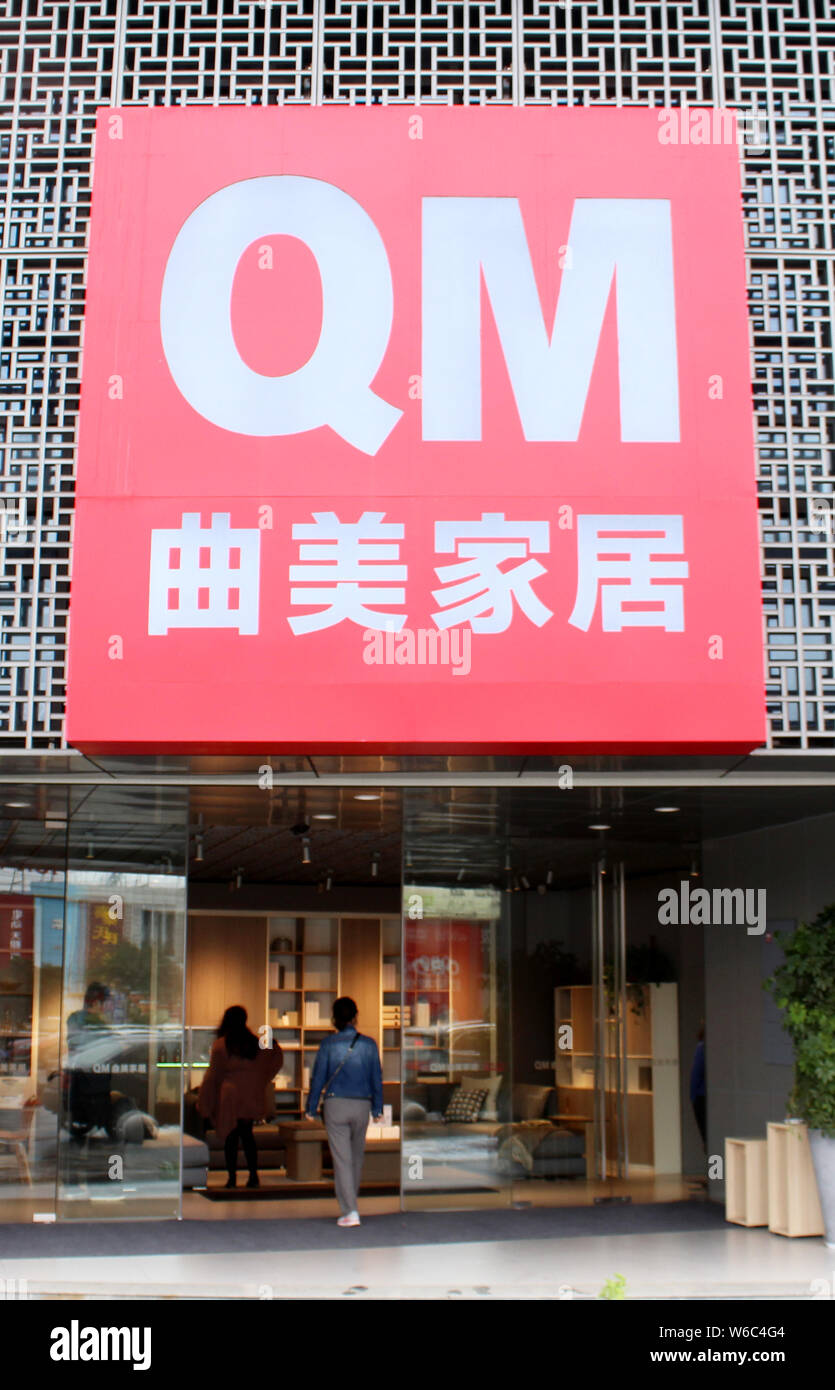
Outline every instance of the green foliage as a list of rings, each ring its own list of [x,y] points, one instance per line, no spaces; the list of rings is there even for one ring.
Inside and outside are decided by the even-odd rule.
[[[624,1300],[626,1297],[626,1278],[621,1274],[616,1274],[606,1280],[598,1296],[600,1299],[609,1300]]]
[[[794,1085],[790,1101],[793,1115],[803,1120],[811,1128],[818,1129],[835,1138],[835,907],[834,903],[823,910],[813,922],[799,924],[794,933],[776,933],[775,938],[783,949],[785,960],[765,984],[784,1014],[784,1025],[793,1043],[795,1058]]]

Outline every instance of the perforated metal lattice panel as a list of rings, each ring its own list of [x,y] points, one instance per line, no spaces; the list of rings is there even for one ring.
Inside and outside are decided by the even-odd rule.
[[[464,5],[425,0],[367,4],[352,0],[303,0],[275,5],[252,0],[205,0],[176,4],[144,0],[6,0],[0,23],[0,164],[3,170],[0,252],[3,315],[0,354],[0,497],[11,513],[0,554],[0,748],[61,747],[74,462],[92,137],[96,108],[103,104],[343,102],[728,105],[764,113],[764,142],[745,145],[744,199],[748,246],[754,395],[757,419],[770,741],[773,747],[835,750],[835,570],[833,319],[833,188],[835,184],[835,23],[828,0],[695,0],[679,4],[647,4],[632,0],[498,0]]]

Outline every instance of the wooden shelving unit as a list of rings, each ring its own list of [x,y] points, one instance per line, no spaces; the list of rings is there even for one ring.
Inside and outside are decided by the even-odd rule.
[[[651,1167],[657,1173],[681,1173],[681,1159],[677,990],[675,983],[628,988],[626,1027],[626,1118],[630,1166]],[[592,985],[558,987],[555,992],[555,1077],[561,1112],[594,1119],[595,1054]],[[605,1062],[606,1128],[607,1152],[614,1153],[617,1117],[617,1085],[614,1031],[618,1024],[614,1018],[606,1022],[611,1044],[607,1041]],[[570,1028],[571,1046],[565,1047],[565,1025]]]
[[[727,1138],[725,1142],[725,1191],[726,1221],[748,1227],[768,1226],[768,1174],[767,1143],[766,1139],[749,1139]]]
[[[825,1233],[806,1124],[769,1123],[767,1127],[768,1207],[768,1225],[770,1231],[789,1237],[816,1236]]]
[[[374,1037],[380,1049],[385,1089],[400,1084],[401,1023],[384,1022],[384,1011],[401,1007],[401,919],[306,916],[242,916],[231,925],[229,917],[219,919],[193,914],[189,920],[189,988],[187,996],[187,1085],[199,1084],[206,1063],[200,1061],[217,1020],[208,1025],[206,1001],[211,998],[218,1018],[228,1002],[244,1003],[253,1029],[267,1023],[284,1051],[284,1062],[275,1084],[276,1111],[284,1119],[302,1117],[318,1046],[332,1030],[331,1009],[336,996],[349,993],[358,1003],[361,1032]],[[233,957],[240,926],[245,926],[246,948],[252,959],[244,975]],[[216,976],[220,968],[226,973],[221,982],[224,1004],[217,998],[217,978],[210,988],[203,974]],[[217,921],[223,921],[222,941],[218,938]]]

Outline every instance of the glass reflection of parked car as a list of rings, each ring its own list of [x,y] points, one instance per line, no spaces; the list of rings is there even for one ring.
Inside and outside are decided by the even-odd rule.
[[[96,1129],[103,1129],[112,1135],[117,1135],[123,1116],[130,1111],[147,1112],[153,1108],[155,1091],[154,1074],[158,1062],[168,1060],[175,1064],[181,1060],[182,1029],[176,1024],[154,1026],[125,1024],[109,1025],[103,1022],[67,1030],[67,1043],[61,1074],[63,1119],[73,1135],[82,1137]]]

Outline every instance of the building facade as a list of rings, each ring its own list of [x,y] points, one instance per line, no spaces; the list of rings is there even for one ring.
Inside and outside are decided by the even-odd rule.
[[[489,757],[320,761],[319,790],[304,804],[304,758],[276,764],[266,817],[245,802],[260,760],[209,766],[184,759],[115,760],[99,767],[71,750],[64,734],[74,483],[96,112],[102,107],[308,104],[733,108],[739,117],[762,564],[766,745],[734,783],[736,759],[579,759],[580,820],[591,827],[625,816],[621,845],[605,873],[617,862],[645,876],[633,892],[637,915],[677,867],[697,859],[706,882],[760,884],[770,892],[769,923],[790,923],[833,900],[829,846],[835,809],[835,22],[822,0],[637,4],[636,0],[495,0],[495,3],[10,0],[0,22],[0,164],[5,171],[0,249],[4,340],[0,352],[3,592],[0,592],[0,766],[8,796],[1,824],[9,863],[6,891],[37,902],[30,930],[43,964],[38,1010],[63,1020],[47,1050],[50,1062],[29,1067],[44,1078],[72,1071],[64,1055],[66,1024],[82,1008],[93,936],[114,948],[120,942],[139,952],[162,930],[167,954],[181,958],[188,907],[211,912],[212,894],[203,890],[204,825],[207,849],[218,851],[214,881],[252,884],[247,912],[282,918],[316,912],[316,899],[303,896],[342,877],[335,917],[398,911],[400,886],[471,880],[506,884],[508,873],[519,899],[483,921],[483,968],[492,981],[478,1013],[504,1039],[525,1003],[501,994],[503,951],[509,970],[518,933],[531,941],[527,970],[539,944],[554,938],[538,915],[565,864],[568,894],[558,911],[563,943],[597,910],[601,946],[609,929],[597,878],[584,887],[596,855],[585,850],[572,868],[551,842],[560,837],[554,804],[522,804],[509,783],[525,770],[531,794],[551,795],[561,760],[523,767]],[[677,944],[693,988],[681,1003],[681,1052],[706,1012],[708,1027],[709,1151],[720,1151],[725,1136],[777,1117],[788,1087],[787,1060],[771,1032],[763,1043],[761,976],[774,964],[767,953],[752,966],[750,937],[713,935]],[[362,840],[356,864],[327,859],[348,851],[324,845],[314,874],[293,840],[293,861],[251,867],[214,825],[311,825],[315,816],[342,815],[315,797],[386,785],[397,809],[360,823],[340,820],[340,828]],[[688,827],[661,842],[645,802],[649,789],[683,788]],[[79,1175],[56,1165],[59,1216],[78,1212]],[[168,1020],[182,1013],[183,983],[164,985],[157,962],[143,966],[157,1008],[162,990],[172,990]],[[529,1054],[518,1084],[531,1085],[546,1063],[541,1034],[524,1042]],[[698,1135],[689,1116],[682,1121],[685,1171],[699,1167]],[[125,898],[125,920],[109,943],[111,896]],[[449,812],[458,788],[475,789],[459,819]],[[732,981],[741,978],[750,1009],[735,1011]],[[8,1003],[8,1036],[27,1021]],[[125,1065],[142,1068],[150,1055],[144,1043]],[[490,1044],[489,1067],[499,1068],[504,1043]],[[269,882],[291,885],[280,902],[267,892]],[[679,1087],[682,1114],[688,1109],[684,1059]],[[213,804],[238,786],[242,804]],[[172,1121],[179,1102],[171,1093],[162,1117]],[[398,891],[377,900],[375,879]],[[61,914],[43,907],[63,894]]]

